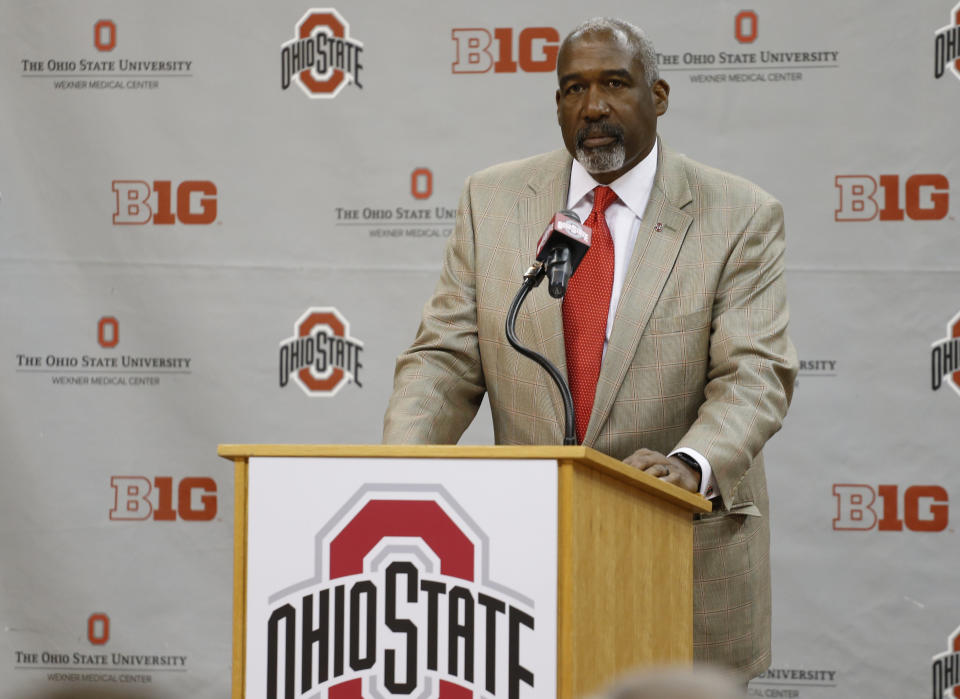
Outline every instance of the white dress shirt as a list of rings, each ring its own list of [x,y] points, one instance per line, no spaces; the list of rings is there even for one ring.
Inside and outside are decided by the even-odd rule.
[[[604,355],[610,338],[618,305],[640,226],[654,183],[657,165],[658,145],[656,141],[649,154],[633,168],[608,185],[618,197],[605,211],[605,218],[614,244],[614,277],[603,349]],[[581,221],[586,221],[593,207],[594,188],[600,185],[578,161],[574,159],[571,172],[567,206],[579,216]],[[696,450],[684,447],[674,451],[669,454],[683,453],[694,459],[701,467],[701,482],[700,493],[706,497],[712,497],[717,491],[714,477],[708,460]]]

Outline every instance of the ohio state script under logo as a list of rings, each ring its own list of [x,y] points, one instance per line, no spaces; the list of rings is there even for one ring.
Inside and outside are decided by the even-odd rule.
[[[267,699],[313,697],[335,699],[373,699],[396,696],[450,699],[533,696],[534,673],[523,663],[531,648],[535,621],[533,601],[489,579],[488,537],[440,485],[369,485],[363,486],[315,536],[315,576],[270,595],[267,618],[260,621],[267,638]]]

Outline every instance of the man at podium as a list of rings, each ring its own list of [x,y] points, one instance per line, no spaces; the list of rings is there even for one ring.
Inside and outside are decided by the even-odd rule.
[[[694,523],[694,652],[696,661],[723,663],[749,679],[768,667],[770,659],[770,594],[768,505],[761,447],[780,427],[789,404],[797,366],[796,353],[787,335],[783,217],[780,203],[754,184],[686,158],[657,139],[657,119],[667,111],[670,86],[658,76],[655,49],[640,29],[622,20],[598,19],[584,22],[563,40],[558,57],[557,114],[565,149],[492,167],[468,178],[435,293],[426,304],[415,342],[397,360],[394,391],[385,417],[384,442],[405,444],[456,443],[475,415],[485,392],[489,395],[496,441],[500,444],[560,444],[564,435],[560,404],[545,372],[507,345],[504,328],[505,315],[546,224],[557,211],[572,208],[592,231],[592,243],[561,302],[549,297],[544,284],[533,291],[518,319],[517,332],[524,344],[552,359],[568,377],[574,398],[578,441],[674,484],[713,499],[714,511]]]

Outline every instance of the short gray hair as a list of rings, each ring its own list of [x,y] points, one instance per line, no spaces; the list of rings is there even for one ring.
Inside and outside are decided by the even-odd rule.
[[[560,48],[561,53],[570,42],[580,38],[585,35],[596,33],[611,33],[623,39],[633,51],[635,56],[641,63],[648,85],[652,86],[659,78],[656,51],[652,42],[641,28],[625,20],[616,18],[596,17],[583,22],[572,30],[564,39]]]

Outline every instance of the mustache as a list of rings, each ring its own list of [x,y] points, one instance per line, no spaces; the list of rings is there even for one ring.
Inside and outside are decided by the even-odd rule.
[[[612,137],[616,139],[618,143],[622,143],[624,138],[624,131],[622,127],[606,122],[602,122],[583,127],[578,130],[576,136],[576,143],[578,148],[583,148],[584,142],[587,138],[602,137]]]

